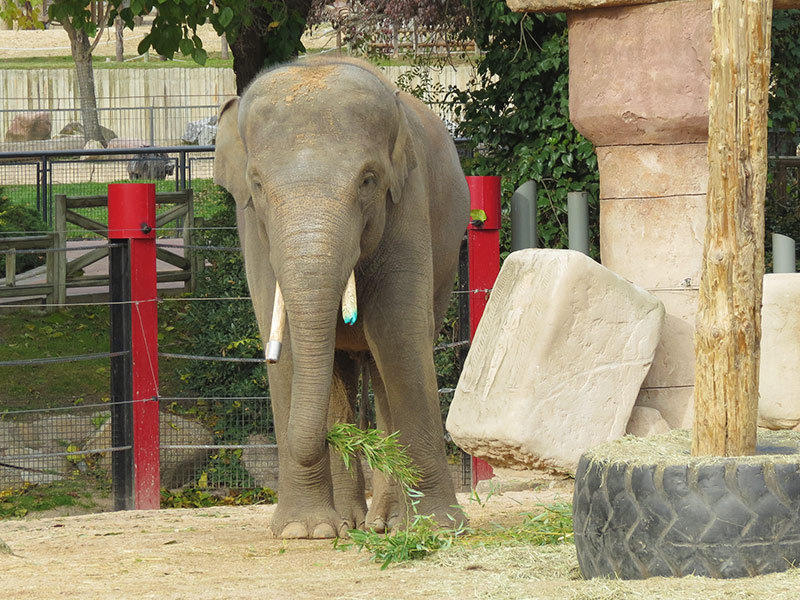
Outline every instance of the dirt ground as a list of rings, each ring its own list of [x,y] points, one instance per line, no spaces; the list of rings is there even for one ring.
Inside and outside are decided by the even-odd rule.
[[[331,541],[287,541],[272,539],[268,527],[273,506],[264,506],[119,512],[0,521],[0,537],[14,554],[0,553],[0,587],[3,599],[58,598],[104,599],[153,598],[161,600],[195,599],[389,599],[446,598],[513,599],[517,598],[600,599],[796,598],[800,577],[798,570],[752,579],[721,581],[698,578],[654,579],[643,581],[581,580],[573,544],[547,546],[453,547],[425,560],[402,564],[382,570],[365,553],[334,551]],[[540,505],[571,500],[571,481],[532,474],[525,480],[501,481],[500,491],[490,494],[484,489],[480,503],[461,493],[459,500],[466,508],[473,527],[509,526],[521,523],[526,514],[540,510]]]

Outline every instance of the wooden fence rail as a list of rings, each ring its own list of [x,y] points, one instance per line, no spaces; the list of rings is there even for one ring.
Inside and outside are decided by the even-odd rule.
[[[107,224],[85,216],[78,211],[88,208],[106,208],[108,203],[107,196],[77,196],[55,195],[54,200],[54,232],[46,235],[0,239],[0,250],[13,250],[5,255],[6,273],[5,284],[0,286],[0,299],[11,298],[46,296],[46,304],[61,305],[67,303],[67,288],[106,287],[110,284],[108,274],[84,275],[84,269],[108,256],[108,247],[94,248],[76,258],[69,260],[67,254],[67,224],[75,225],[97,237],[108,238]],[[156,193],[157,208],[164,209],[156,217],[156,228],[162,228],[174,221],[179,223],[184,246],[183,255],[166,248],[157,248],[157,258],[178,270],[162,270],[157,273],[158,282],[184,282],[184,292],[194,291],[196,274],[200,268],[199,260],[191,245],[191,234],[196,224],[194,214],[192,189],[182,191]],[[20,284],[16,271],[16,249],[42,249],[47,255],[45,283]]]

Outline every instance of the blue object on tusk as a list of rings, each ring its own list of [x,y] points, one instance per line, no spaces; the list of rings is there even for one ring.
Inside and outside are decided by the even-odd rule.
[[[343,317],[345,324],[349,325],[353,325],[356,323],[357,317],[357,311],[355,311],[350,315],[346,315]]]

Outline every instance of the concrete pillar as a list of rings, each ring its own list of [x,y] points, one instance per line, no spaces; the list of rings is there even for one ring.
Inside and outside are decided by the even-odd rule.
[[[703,245],[708,168],[707,157],[708,101],[712,23],[710,0],[688,0],[636,6],[594,9],[569,13],[570,95],[570,118],[577,129],[596,145],[600,175],[600,244],[602,264],[662,299],[667,312],[662,337],[653,363],[636,404],[658,409],[671,427],[691,427],[694,374],[694,327]]]

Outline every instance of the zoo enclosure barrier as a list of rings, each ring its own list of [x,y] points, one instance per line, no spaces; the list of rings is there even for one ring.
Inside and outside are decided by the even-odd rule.
[[[0,152],[0,187],[16,203],[37,210],[45,222],[52,226],[54,217],[54,197],[59,194],[73,196],[96,194],[105,196],[107,183],[130,181],[156,182],[160,191],[183,191],[197,180],[203,181],[206,188],[211,185],[214,146],[170,146],[64,150]],[[91,218],[99,218],[101,211],[83,211],[81,215]],[[86,233],[80,235],[85,239]]]
[[[84,216],[87,210],[105,209],[108,201],[106,196],[90,196],[74,197],[61,194],[54,198],[54,231],[43,235],[0,238],[0,249],[5,249],[5,277],[0,280],[0,299],[45,296],[45,304],[62,305],[67,302],[67,289],[81,288],[86,289],[109,285],[109,274],[86,275],[84,269],[108,257],[110,248],[101,244],[73,246],[73,250],[91,250],[72,259],[68,258],[67,234],[69,225],[103,238],[108,238],[108,227],[101,219]],[[196,275],[202,270],[203,265],[192,250],[191,235],[196,223],[193,212],[192,189],[158,193],[154,201],[161,211],[155,219],[155,228],[163,229],[173,222],[178,226],[170,229],[182,233],[182,254],[166,247],[157,249],[157,258],[174,268],[157,272],[157,282],[183,282],[185,292],[194,291]],[[23,280],[17,281],[16,260],[17,252],[31,252],[37,248],[44,250],[46,255],[46,266],[25,272]],[[44,280],[38,277],[44,270]]]
[[[25,481],[37,483],[54,481],[63,477],[64,463],[83,471],[98,465],[109,470],[128,453],[134,452],[135,445],[114,432],[114,423],[126,423],[125,418],[114,414],[143,405],[159,413],[161,448],[155,455],[161,460],[160,486],[175,488],[177,481],[198,480],[199,471],[208,468],[205,464],[212,452],[219,454],[227,452],[251,453],[248,469],[254,464],[253,455],[263,460],[259,468],[273,481],[277,479],[277,459],[268,422],[252,423],[251,429],[261,431],[262,437],[253,436],[244,443],[232,443],[187,437],[186,432],[194,426],[193,421],[170,411],[173,403],[192,400],[237,402],[256,398],[186,398],[161,396],[156,393],[129,400],[123,399],[77,407],[69,406],[40,410],[5,411],[0,416],[0,488],[11,487]],[[142,324],[136,321],[146,305],[155,306],[159,301],[154,293],[138,301],[120,299],[116,292],[110,306],[115,310],[129,311],[132,321],[130,339],[137,329],[141,331]],[[114,345],[109,353],[92,355],[42,359],[39,363],[110,358],[117,363],[130,360],[127,348]],[[458,298],[462,314],[469,315],[469,300],[485,301],[489,289],[471,289],[463,277]],[[460,465],[453,465],[457,488],[470,487],[469,461],[464,462],[463,457]],[[171,355],[161,352],[161,357],[197,360],[245,361],[263,363],[263,359],[245,359],[184,355]],[[130,506],[130,485],[114,483],[115,497],[120,506]],[[33,449],[25,447],[25,435],[48,439],[50,447]],[[119,263],[120,242],[107,232],[112,239],[108,244],[113,264]],[[146,359],[145,376],[155,379],[157,357]],[[227,482],[230,487],[251,487],[256,480],[250,476],[249,482],[240,480]],[[0,367],[27,366],[31,361],[0,361]],[[194,300],[249,301],[249,297],[217,299],[196,298]],[[117,381],[119,372],[124,372],[125,367],[115,366],[112,380]],[[43,412],[52,415],[42,419],[29,420],[34,414]],[[141,339],[149,340],[146,346],[153,352],[152,338],[142,333]],[[466,340],[444,346],[457,346],[466,351]],[[238,252],[238,248],[216,248],[213,250]],[[10,483],[10,474],[16,476],[16,484]],[[108,229],[119,229],[110,220]],[[453,393],[452,389],[442,389],[441,394]],[[462,273],[468,266],[465,259],[461,268]],[[242,415],[242,423],[252,415]],[[116,470],[129,470],[129,464]],[[263,487],[264,477],[262,473],[259,480]],[[466,259],[466,245],[461,254]],[[267,396],[260,401],[268,402]]]

